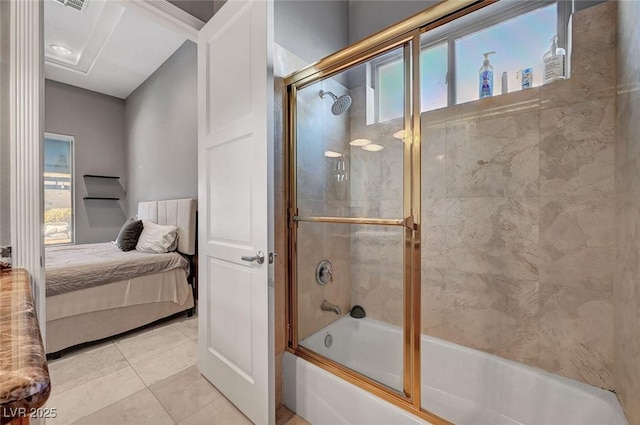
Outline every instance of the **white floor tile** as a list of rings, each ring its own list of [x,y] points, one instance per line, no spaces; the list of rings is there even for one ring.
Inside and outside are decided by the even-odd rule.
[[[253,423],[245,416],[231,403],[225,397],[220,397],[212,403],[183,420],[178,423],[178,425],[250,425]]]
[[[148,331],[144,333],[130,336],[116,341],[115,343],[117,347],[128,361],[132,363],[163,353],[168,349],[186,343],[191,343],[193,342],[182,333],[170,326],[166,326],[161,328]]]
[[[179,421],[194,413],[198,410],[209,404],[221,396],[218,390],[207,380],[200,374],[198,367],[194,365],[151,386],[150,389],[175,421]]]
[[[173,325],[175,329],[179,331],[193,341],[197,343],[198,339],[198,319],[195,315],[194,317],[190,318],[177,322]]]
[[[95,349],[78,353],[71,353],[56,361],[49,364],[49,369],[52,386],[54,394],[60,393],[100,377],[129,366],[129,364],[112,342],[108,344]]]
[[[49,408],[56,408],[58,418],[46,420],[48,425],[63,425],[70,424],[86,416],[125,398],[145,388],[144,384],[130,366],[85,383],[69,390],[59,393],[54,393],[45,405]]]
[[[175,423],[163,408],[159,402],[147,388],[117,402],[75,422],[73,425],[174,425]]]
[[[139,361],[130,363],[147,386],[152,385],[197,363],[197,345],[187,338],[183,336],[187,342],[181,344],[165,350],[161,353],[153,356],[145,358]]]

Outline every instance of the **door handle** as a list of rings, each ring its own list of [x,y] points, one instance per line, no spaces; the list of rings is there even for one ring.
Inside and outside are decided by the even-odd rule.
[[[241,258],[243,261],[252,262],[256,261],[259,264],[263,264],[265,259],[265,255],[262,251],[258,251],[256,255],[254,256],[242,256]]]

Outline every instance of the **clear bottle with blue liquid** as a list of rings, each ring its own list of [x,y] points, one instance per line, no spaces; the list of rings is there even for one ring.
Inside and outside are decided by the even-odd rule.
[[[495,52],[488,52],[484,54],[484,61],[482,66],[479,71],[479,97],[480,99],[493,96],[494,74],[494,69],[492,65],[490,65],[489,59],[489,55],[497,53]]]

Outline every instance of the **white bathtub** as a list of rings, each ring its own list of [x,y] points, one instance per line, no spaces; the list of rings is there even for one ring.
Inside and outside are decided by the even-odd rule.
[[[628,425],[618,401],[613,393],[495,356],[427,336],[422,334],[422,405],[428,410],[458,425]],[[428,423],[289,353],[284,354],[284,401],[288,407],[315,425],[353,424],[380,425],[426,424]],[[358,319],[345,316],[300,342],[306,347],[394,388],[401,388],[402,352],[402,329],[368,318]],[[325,337],[330,334],[332,339],[330,347],[325,347]]]

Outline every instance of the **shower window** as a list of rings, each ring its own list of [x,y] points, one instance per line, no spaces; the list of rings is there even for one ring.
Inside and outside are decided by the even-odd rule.
[[[447,106],[448,99],[447,86],[448,58],[448,43],[436,43],[421,47],[420,63],[421,67],[420,79],[421,87],[422,112],[440,108]],[[376,83],[376,101],[378,116],[376,122],[384,122],[402,117],[404,104],[402,85],[404,74],[403,60],[396,59],[376,65],[377,72],[375,73]]]
[[[507,72],[508,88],[509,92],[521,90],[521,80],[516,77],[521,70],[533,67],[533,86],[542,85],[542,56],[549,49],[551,37],[556,33],[560,38],[560,46],[566,48],[566,30],[570,13],[570,2],[537,1],[526,3],[499,2],[486,8],[479,13],[467,16],[435,30],[425,33],[421,40],[420,71],[421,113],[478,99],[478,71],[483,61],[483,53],[497,51],[489,58],[494,68],[494,95],[502,94],[501,78],[503,72]],[[375,82],[374,104],[377,112],[375,122],[384,122],[403,115],[402,102],[395,87],[402,77],[399,59],[376,63],[372,68],[372,78]]]
[[[478,71],[483,60],[483,54],[494,50],[496,54],[490,56],[490,61],[494,69],[494,95],[502,94],[501,77],[506,71],[509,92],[521,90],[521,80],[517,78],[522,69],[533,68],[533,86],[542,85],[543,77],[543,54],[550,48],[550,40],[557,31],[557,5],[553,4],[529,12],[455,40],[455,51],[456,103],[462,103],[478,99]]]

